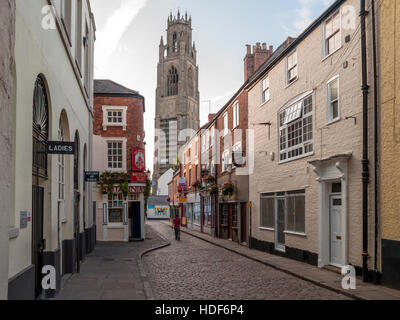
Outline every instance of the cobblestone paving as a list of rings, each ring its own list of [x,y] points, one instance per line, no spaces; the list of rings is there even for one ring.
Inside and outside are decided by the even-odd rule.
[[[347,297],[320,287],[264,265],[218,247],[186,234],[181,234],[181,243],[174,240],[173,230],[165,224],[157,222],[150,222],[149,225],[171,242],[171,246],[147,254],[144,258],[145,267],[152,286],[153,291],[157,299],[170,300],[190,300],[194,299],[227,300],[245,299],[258,300],[301,300],[310,299],[315,300],[350,299]]]

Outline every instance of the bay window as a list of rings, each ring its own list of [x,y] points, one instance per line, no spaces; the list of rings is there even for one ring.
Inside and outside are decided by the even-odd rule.
[[[313,154],[314,150],[313,143],[313,103],[312,96],[311,94],[301,99],[284,108],[279,114],[279,162],[281,163],[307,156],[308,155]]]

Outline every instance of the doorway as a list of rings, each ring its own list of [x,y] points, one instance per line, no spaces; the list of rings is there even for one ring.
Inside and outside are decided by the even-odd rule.
[[[248,241],[248,222],[247,209],[246,204],[242,203],[241,205],[240,203],[241,209],[241,241],[242,243],[247,245]]]
[[[141,203],[139,202],[129,202],[129,209],[130,229],[130,240],[135,241],[144,239],[143,238],[141,232],[142,227],[141,224]]]
[[[37,297],[41,294],[42,290],[41,282],[42,278],[43,258],[44,245],[43,234],[44,192],[44,188],[36,186],[33,186],[32,193],[32,215],[33,219],[32,224],[32,264],[35,265],[35,297]]]
[[[330,199],[330,264],[338,267],[342,267],[343,247],[343,241],[342,218],[342,198],[340,194],[336,196],[331,196]]]
[[[276,205],[275,230],[276,230],[275,235],[275,249],[279,251],[285,251],[285,198],[278,198],[276,199],[277,207]]]

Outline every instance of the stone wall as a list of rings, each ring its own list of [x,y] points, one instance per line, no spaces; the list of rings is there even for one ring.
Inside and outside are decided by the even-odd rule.
[[[15,102],[15,73],[14,50],[15,24],[15,4],[14,0],[5,0],[0,2],[0,115],[0,149],[2,150],[0,154],[0,257],[1,255],[0,264],[0,299],[6,299],[7,295],[8,279],[8,250],[9,224],[10,220],[9,216],[11,208],[11,168],[12,128],[13,124],[12,109]]]

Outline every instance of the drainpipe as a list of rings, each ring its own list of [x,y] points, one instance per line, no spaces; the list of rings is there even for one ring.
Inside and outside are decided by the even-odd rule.
[[[362,259],[363,263],[362,270],[364,282],[368,282],[368,260],[369,256],[368,249],[368,195],[369,173],[368,144],[368,99],[369,87],[367,83],[367,51],[366,28],[366,17],[368,13],[365,9],[365,0],[360,0],[361,33],[361,47],[362,69],[362,84],[363,106],[363,144],[362,167],[362,213],[363,227],[362,229],[363,245]]]
[[[378,169],[379,164],[378,157],[379,157],[378,150],[379,137],[378,132],[378,96],[377,81],[378,77],[377,66],[377,51],[376,28],[376,23],[375,0],[371,0],[372,22],[373,60],[374,91],[374,171],[374,184],[375,224],[375,236],[374,259],[374,267],[375,275],[379,274],[378,273],[377,258],[378,260],[378,236],[379,210],[378,202],[379,200],[378,187],[379,179],[378,181],[379,167]],[[379,279],[376,279],[376,283],[380,283]]]

